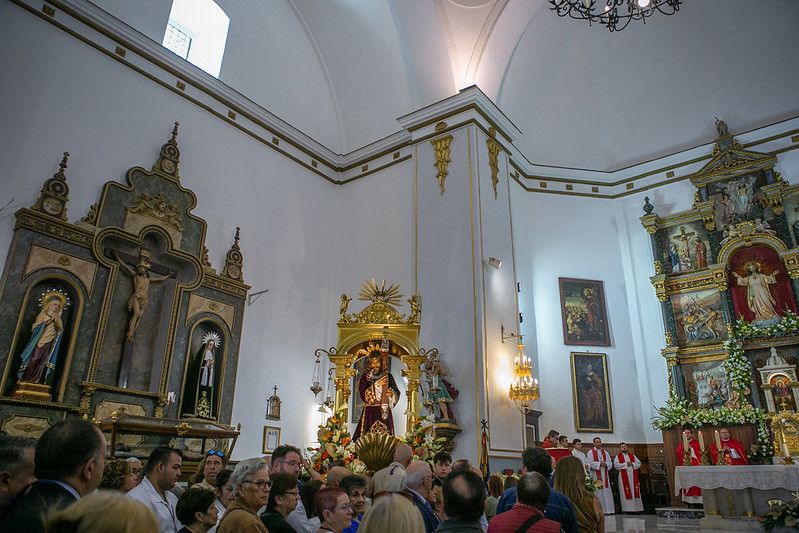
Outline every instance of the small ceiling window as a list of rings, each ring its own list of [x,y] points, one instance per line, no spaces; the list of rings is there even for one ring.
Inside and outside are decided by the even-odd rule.
[[[165,47],[213,76],[218,77],[221,67],[227,36],[229,24],[229,18],[219,6],[212,0],[174,0],[165,33],[163,43]]]

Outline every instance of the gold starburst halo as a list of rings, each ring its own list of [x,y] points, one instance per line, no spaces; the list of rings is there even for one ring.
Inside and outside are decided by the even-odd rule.
[[[385,278],[379,286],[374,278],[364,282],[358,294],[358,299],[363,301],[382,302],[391,306],[398,306],[402,304],[404,295],[400,293],[398,284],[391,284],[387,286],[387,281]]]
[[[67,295],[64,291],[57,289],[52,289],[42,293],[38,301],[40,308],[44,307],[47,303],[53,299],[57,299],[60,301],[62,310],[67,308],[71,303]]]

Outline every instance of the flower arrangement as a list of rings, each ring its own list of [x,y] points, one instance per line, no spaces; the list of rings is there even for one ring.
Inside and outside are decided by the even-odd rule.
[[[594,478],[589,474],[585,474],[584,484],[586,491],[590,494],[595,494],[597,490],[601,490],[603,487],[603,483],[599,480]]]
[[[355,474],[362,474],[366,472],[366,465],[358,459],[355,453],[354,446],[345,421],[338,415],[332,415],[324,425],[320,425],[317,434],[319,442],[319,447],[310,447],[306,449],[312,453],[311,460],[312,468],[318,472],[328,471],[333,461],[341,460],[347,468]]]
[[[411,427],[407,430],[404,438],[398,439],[410,445],[413,450],[413,456],[414,460],[421,460],[431,462],[436,453],[444,450],[444,443],[446,439],[435,436],[435,420],[433,416],[426,416],[428,417],[417,418]]]
[[[770,511],[761,518],[762,528],[766,531],[770,531],[783,528],[795,528],[799,527],[799,492],[792,493],[793,498],[793,502],[785,502],[781,500],[768,500]]]

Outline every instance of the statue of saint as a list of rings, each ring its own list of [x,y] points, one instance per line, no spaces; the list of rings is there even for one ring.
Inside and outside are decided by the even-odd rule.
[[[124,270],[131,276],[134,287],[134,291],[128,302],[128,309],[131,313],[126,339],[131,342],[134,338],[135,332],[146,309],[149,295],[149,288],[151,283],[163,281],[175,275],[171,274],[162,276],[152,274],[149,270],[151,266],[148,260],[148,255],[142,250],[137,266],[135,270],[121,259],[115,254],[115,257]]]
[[[443,421],[455,423],[455,417],[451,405],[458,396],[459,392],[445,377],[447,373],[442,361],[436,355],[429,358],[424,365],[424,369],[426,374],[429,385],[429,400],[439,406],[439,416],[435,419]]]
[[[751,261],[744,266],[745,271],[749,273],[745,276],[740,276],[737,272],[733,272],[739,286],[746,286],[747,302],[747,306],[755,316],[753,323],[776,322],[780,319],[775,309],[776,301],[770,291],[769,285],[776,284],[776,275],[780,272],[776,269],[771,275],[766,275],[761,272],[761,266],[759,262]]]
[[[40,300],[40,310],[33,323],[31,337],[21,354],[21,363],[17,374],[19,382],[35,383],[39,384],[46,383],[55,367],[59,352],[59,347],[64,329],[61,316],[63,311],[69,303],[67,296],[59,290],[52,290],[43,294]]]
[[[368,371],[364,372],[359,380],[358,387],[358,393],[363,402],[364,406],[353,436],[353,440],[357,440],[362,434],[373,432],[394,434],[394,424],[391,410],[399,399],[400,392],[384,358],[388,356],[378,349],[373,349],[368,355]]]

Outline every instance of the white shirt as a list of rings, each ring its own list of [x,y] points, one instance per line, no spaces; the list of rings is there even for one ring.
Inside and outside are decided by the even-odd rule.
[[[572,449],[572,456],[576,457],[582,462],[583,466],[583,468],[587,470],[587,466],[588,460],[586,454],[580,450],[574,449]]]
[[[175,513],[175,507],[179,498],[170,491],[165,491],[166,501],[160,496],[148,478],[145,476],[139,485],[127,493],[128,496],[144,504],[155,513],[159,526],[160,533],[176,533],[182,526],[178,520]]]
[[[293,529],[298,533],[316,533],[320,522],[313,523],[313,519],[308,519],[307,514],[302,501],[298,500],[296,508],[286,517],[286,520]]]

